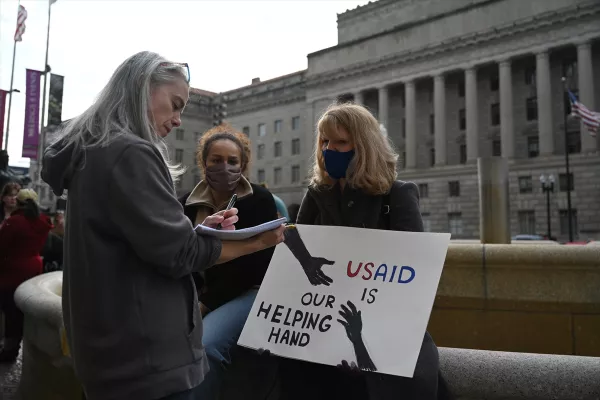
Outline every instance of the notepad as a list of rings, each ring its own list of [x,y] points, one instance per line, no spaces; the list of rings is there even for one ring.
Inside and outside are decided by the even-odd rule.
[[[227,240],[236,241],[248,239],[259,234],[276,228],[288,220],[284,217],[252,227],[238,230],[219,230],[201,225],[197,225],[195,229],[196,232],[203,235],[213,236],[223,240]]]

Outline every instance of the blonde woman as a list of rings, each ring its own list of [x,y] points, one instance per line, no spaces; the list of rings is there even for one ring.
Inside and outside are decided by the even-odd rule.
[[[414,183],[397,180],[396,166],[398,157],[390,142],[382,133],[378,122],[366,108],[354,104],[331,105],[318,122],[313,168],[309,187],[300,207],[297,220],[298,224],[337,226],[419,232],[424,231],[419,207],[419,191]],[[430,335],[426,332],[413,379],[364,372],[365,380],[352,379],[332,367],[286,360],[282,361],[282,382],[287,398],[367,398],[373,400],[397,398],[426,400],[444,397],[445,385],[439,374],[438,350]],[[360,342],[354,346],[359,354]],[[348,391],[342,397],[339,391]],[[367,357],[367,364],[362,368],[369,370]],[[442,382],[438,391],[438,378]],[[334,381],[342,384],[331,385]]]

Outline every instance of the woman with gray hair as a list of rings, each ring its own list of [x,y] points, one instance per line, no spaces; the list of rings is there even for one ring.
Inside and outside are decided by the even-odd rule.
[[[274,246],[282,241],[284,226],[244,241],[229,242],[196,234],[176,197],[173,183],[183,171],[169,162],[167,149],[163,140],[173,128],[179,126],[181,114],[188,100],[189,84],[189,67],[185,64],[173,63],[152,52],[139,52],[119,66],[95,103],[82,114],[68,122],[59,138],[44,154],[42,176],[57,196],[68,190],[64,261],[63,312],[66,332],[76,371],[88,399],[116,400],[127,399],[192,399],[208,368],[202,341],[202,324],[196,291],[191,274],[245,255]],[[204,225],[234,229],[238,210],[233,209],[205,218]]]

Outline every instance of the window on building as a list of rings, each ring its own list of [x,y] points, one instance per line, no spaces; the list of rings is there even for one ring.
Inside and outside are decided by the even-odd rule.
[[[404,151],[402,152],[401,161],[401,166],[404,170],[406,167],[406,152]]]
[[[576,84],[574,77],[575,79],[578,69],[578,65],[577,60],[578,59],[574,58],[572,59],[564,60],[563,64],[562,65],[562,76],[567,78],[569,81],[569,83],[573,83],[573,86],[577,85]]]
[[[569,233],[568,214],[568,210],[564,209],[563,210],[559,210],[560,228],[561,235],[568,235]],[[578,217],[576,209],[571,209],[571,218],[572,230],[576,238],[579,232],[578,227]]]
[[[519,228],[519,234],[536,234],[536,230],[535,211],[533,210],[522,210],[518,212]]]
[[[499,103],[498,103],[491,104],[490,109],[491,124],[492,126],[496,126],[500,125],[500,107]]]
[[[266,177],[265,172],[263,169],[259,169],[257,173],[257,179],[258,183],[262,183],[266,182]]]
[[[568,176],[566,173],[562,173],[560,174],[559,175],[559,189],[561,192],[565,192],[569,189],[570,191],[574,191],[574,178],[573,173],[569,173]]]
[[[537,111],[537,97],[531,97],[526,99],[526,115],[527,121],[534,121],[538,119]]]
[[[525,69],[524,74],[524,80],[526,85],[535,85],[536,83],[536,70],[535,66],[530,66]]]
[[[298,165],[294,165],[291,169],[291,179],[292,183],[300,183],[300,166]]]
[[[460,144],[459,147],[459,163],[462,164],[466,164],[467,158],[467,148],[466,144]]]
[[[459,212],[455,212],[451,213],[448,213],[448,217],[449,231],[452,235],[462,235],[463,233],[463,227],[462,214]]]
[[[464,80],[460,80],[458,83],[458,93],[460,98],[464,98],[465,96],[465,82]]]
[[[537,136],[529,136],[527,139],[528,158],[533,158],[538,157],[539,153],[539,137]]]
[[[518,179],[519,187],[519,191],[521,194],[532,193],[533,191],[533,186],[532,177],[530,176],[520,176]]]
[[[179,128],[177,129],[176,130],[176,140],[180,141],[184,140],[184,129]]]
[[[278,120],[274,121],[274,133],[278,133],[282,131],[282,120]]]
[[[243,133],[247,136],[251,135],[250,134],[250,128],[249,126],[245,126],[244,128],[243,126]]]
[[[282,170],[280,167],[276,167],[275,169],[274,167],[274,185],[280,185],[282,182]]]
[[[581,136],[579,131],[572,131],[567,133],[567,142],[568,150],[569,154],[576,154],[581,152]]]
[[[406,118],[402,118],[402,138],[405,138],[406,136]]]
[[[291,153],[293,155],[299,155],[301,151],[300,146],[300,139],[292,139],[291,146],[292,146]]]
[[[176,149],[175,152],[175,162],[178,163],[183,163],[183,149]]]
[[[465,129],[466,131],[466,110],[464,109],[460,109],[459,112],[459,129],[464,131]]]
[[[265,145],[263,144],[259,144],[257,147],[257,159],[260,160],[264,158],[265,154]]]
[[[501,140],[499,139],[494,139],[492,142],[492,156],[501,156]]]
[[[435,164],[435,148],[432,147],[430,150],[430,166],[432,166],[432,168]]]
[[[499,90],[499,78],[498,74],[492,74],[492,76],[490,78],[490,90],[493,92],[495,92]]]
[[[274,157],[281,157],[282,155],[282,142],[278,141],[274,143]]]
[[[418,185],[419,192],[420,194],[420,198],[429,198],[428,185],[427,183],[422,183]]]
[[[565,115],[569,116],[572,112],[571,102],[568,93],[563,93],[564,110],[565,114]],[[576,96],[574,97],[579,98],[578,90],[576,89],[571,89],[571,92]]]
[[[300,117],[298,116],[294,116],[296,117],[292,117],[292,130],[295,130],[299,129],[300,125]]]
[[[258,131],[259,137],[262,137],[266,135],[266,125],[264,123],[260,123],[259,125],[258,123]]]
[[[449,196],[452,197],[460,197],[460,182],[458,181],[450,181],[449,183],[448,181],[449,191]]]
[[[430,213],[421,213],[424,231],[425,232],[431,232],[432,230],[431,224],[432,225],[431,217]]]
[[[429,122],[430,134],[433,135],[435,131],[435,119],[434,114],[430,114],[429,118]]]

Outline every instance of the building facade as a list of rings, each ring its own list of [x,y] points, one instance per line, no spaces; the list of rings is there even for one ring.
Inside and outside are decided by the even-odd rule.
[[[566,239],[568,231],[565,162],[565,151],[569,151],[571,168],[572,224],[578,238],[600,238],[600,138],[594,137],[571,115],[564,89],[566,84],[588,108],[595,109],[600,99],[600,2],[596,0],[379,0],[338,15],[338,45],[308,55],[308,69],[264,82],[255,79],[251,85],[224,93],[227,100],[229,122],[249,135],[253,142],[254,162],[251,180],[264,181],[289,204],[299,203],[304,191],[314,144],[314,126],[320,114],[331,103],[350,100],[365,105],[377,116],[401,155],[399,179],[416,181],[421,189],[421,207],[426,229],[432,231],[450,231],[455,238],[476,238],[479,234],[479,205],[476,161],[478,157],[501,156],[509,160],[510,172],[511,228],[513,234],[526,233],[545,234],[547,230],[546,203],[540,180],[541,175],[555,177],[555,191],[551,193],[550,218],[553,236]]]

